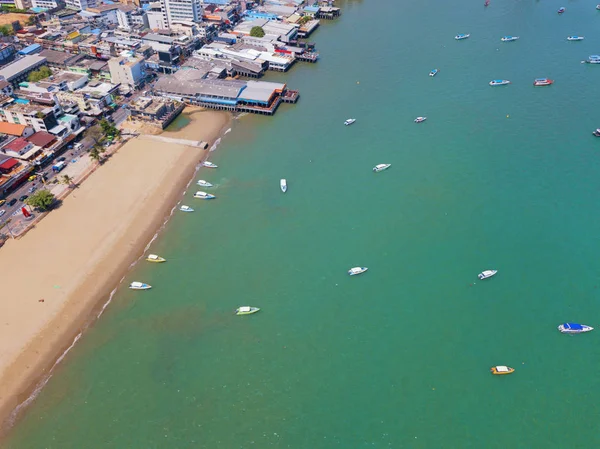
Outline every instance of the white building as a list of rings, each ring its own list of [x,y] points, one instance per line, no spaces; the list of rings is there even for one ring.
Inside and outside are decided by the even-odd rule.
[[[139,86],[145,76],[144,67],[144,60],[139,57],[124,57],[123,56],[116,58],[111,58],[108,62],[111,75],[111,82],[114,84],[120,84],[126,86],[128,86],[133,89]]]
[[[164,29],[168,28],[163,15],[162,8],[160,2],[156,2],[154,3],[150,3],[150,8],[146,10],[146,14],[148,22],[148,28],[153,30],[160,29]]]
[[[203,13],[201,4],[201,0],[161,0],[161,9],[163,16],[163,22],[169,27],[173,21],[184,21],[201,22]]]
[[[32,0],[32,7],[35,8],[52,9],[57,7],[58,6],[56,1],[54,0]]]
[[[120,6],[112,4],[114,5],[102,5],[95,7],[88,6],[87,12],[93,14],[96,19],[106,24],[118,24],[117,12]]]
[[[97,3],[96,0],[65,0],[66,7],[69,8],[77,10],[85,10],[91,7],[95,7]]]

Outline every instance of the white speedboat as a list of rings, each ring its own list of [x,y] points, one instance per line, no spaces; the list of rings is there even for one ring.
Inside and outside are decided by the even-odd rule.
[[[182,205],[181,207],[180,205],[180,211],[185,212],[194,212],[194,209],[186,205]]]
[[[503,42],[510,42],[518,40],[520,38],[517,36],[505,36],[501,38],[502,43]]]
[[[485,279],[489,278],[493,276],[497,273],[497,270],[486,270],[484,271],[478,275],[478,278],[482,280]]]
[[[432,69],[434,70],[430,71],[429,75],[430,77],[434,77],[439,71],[438,69]]]
[[[459,34],[455,36],[456,41],[457,40],[462,40],[466,39],[470,37],[470,34]]]
[[[134,281],[136,282],[132,282],[129,286],[130,289],[137,290],[146,290],[151,288],[151,286],[145,283]]]
[[[421,123],[427,120],[427,117],[418,117],[413,121],[416,123]]]
[[[287,183],[286,179],[281,179],[280,182],[280,188],[283,193],[285,193],[287,190]]]
[[[146,261],[154,263],[161,263],[166,262],[166,259],[157,255],[153,254],[149,254],[146,259]]]
[[[392,165],[390,164],[379,164],[374,167],[373,166],[373,171],[376,172],[380,172],[387,169]]]
[[[488,84],[491,86],[498,86],[507,85],[511,83],[509,80],[493,80]]]
[[[576,323],[564,323],[558,326],[558,330],[562,333],[572,334],[583,333],[591,331],[594,329],[593,327]]]
[[[210,183],[204,180],[198,180],[197,183],[198,186],[207,187],[213,187],[213,184]]]
[[[567,39],[569,41],[580,41],[584,40],[584,38],[583,36],[579,36],[573,35],[575,36],[568,36]]]
[[[236,315],[246,315],[253,314],[261,310],[260,309],[260,308],[248,306],[243,306],[236,309]]]
[[[367,271],[369,269],[366,267],[354,267],[347,271],[350,276],[358,275],[363,273]]]
[[[356,122],[356,119],[352,118],[348,119],[343,123],[347,126],[352,124]]]
[[[215,195],[210,194],[202,191],[198,191],[194,194],[194,198],[207,200],[216,198]]]
[[[211,162],[207,161],[206,160],[203,164],[203,166],[210,168],[217,168],[219,167],[215,164]]]

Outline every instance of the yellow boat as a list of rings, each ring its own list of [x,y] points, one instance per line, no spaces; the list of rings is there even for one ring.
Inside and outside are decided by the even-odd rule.
[[[151,254],[147,256],[146,261],[154,263],[159,263],[166,262],[166,259],[163,258],[159,256],[152,254]]]
[[[495,375],[503,375],[512,374],[515,370],[516,369],[506,366],[496,366],[490,368],[491,373]]]
[[[236,315],[247,315],[252,314],[257,312],[261,309],[260,308],[248,306],[243,306],[236,309]]]

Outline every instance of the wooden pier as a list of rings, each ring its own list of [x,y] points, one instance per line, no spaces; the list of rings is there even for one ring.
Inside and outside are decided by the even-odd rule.
[[[326,6],[328,7],[321,7],[319,13],[318,11],[317,17],[320,19],[332,20],[340,16],[341,14],[341,9],[336,7]]]
[[[296,55],[297,60],[312,63],[316,63],[319,57],[319,54],[315,52],[304,52],[304,53]]]

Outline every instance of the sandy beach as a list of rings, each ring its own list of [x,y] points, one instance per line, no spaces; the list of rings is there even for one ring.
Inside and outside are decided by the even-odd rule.
[[[2,319],[0,330],[0,418],[5,422],[15,408],[27,398],[78,334],[90,324],[132,263],[141,256],[146,245],[163,223],[192,177],[199,162],[207,156],[207,151],[195,147],[152,141],[142,137],[131,140],[68,196],[57,210],[52,211],[21,239],[8,241],[0,250],[0,271],[3,280],[0,298],[0,315]],[[212,144],[227,127],[230,121],[230,114],[210,111],[194,111],[188,115],[190,124],[178,132],[164,134],[170,137],[192,138]]]

